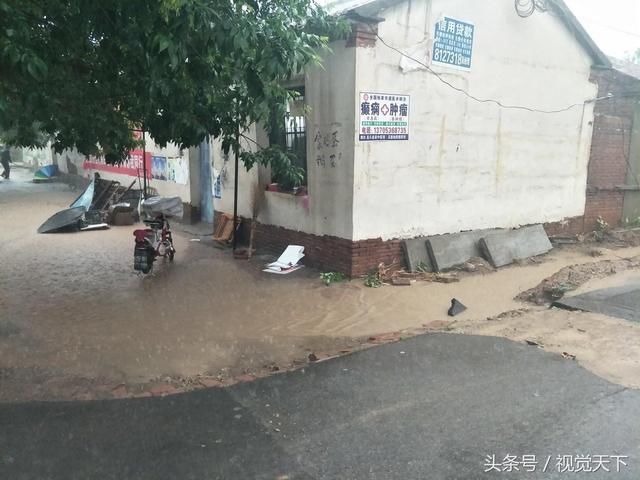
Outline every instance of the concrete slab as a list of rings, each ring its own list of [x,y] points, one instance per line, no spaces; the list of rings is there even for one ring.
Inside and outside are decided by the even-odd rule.
[[[513,230],[505,230],[490,234],[480,240],[480,245],[486,258],[491,262],[494,267],[500,267],[508,265],[517,260],[523,259],[547,253],[553,248],[545,231],[542,225],[535,225]]]
[[[421,238],[406,240],[402,242],[404,252],[407,266],[410,272],[415,272],[421,264],[425,265],[428,271],[434,271],[433,266],[428,253],[425,238],[421,236]]]
[[[557,307],[573,310],[581,310],[634,321],[640,321],[640,283],[620,287],[597,290],[572,297],[566,297],[552,304]]]
[[[483,257],[479,243],[480,239],[499,230],[482,230],[442,235],[428,237],[426,240],[427,247],[434,270],[435,271],[442,271],[464,263],[474,257]]]

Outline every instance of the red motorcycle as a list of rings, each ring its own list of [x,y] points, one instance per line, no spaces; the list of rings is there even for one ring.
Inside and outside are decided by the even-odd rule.
[[[159,197],[154,197],[143,201],[142,207],[146,214],[152,217],[143,220],[148,228],[135,230],[133,234],[135,238],[134,257],[134,270],[147,274],[151,272],[155,261],[159,257],[167,258],[171,263],[174,259],[175,251],[170,224],[167,220],[169,216],[182,215],[182,204],[180,198],[166,199]]]
[[[134,270],[147,274],[151,272],[155,260],[159,257],[163,257],[168,258],[171,263],[176,255],[169,223],[162,213],[153,219],[145,219],[144,222],[149,228],[134,230],[135,241],[134,256]]]

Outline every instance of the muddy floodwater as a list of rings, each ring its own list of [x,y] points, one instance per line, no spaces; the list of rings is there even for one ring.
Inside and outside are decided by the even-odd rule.
[[[158,264],[153,274],[145,277],[133,272],[133,226],[114,227],[106,231],[37,235],[36,228],[54,212],[68,206],[79,193],[62,184],[31,184],[27,172],[16,169],[13,181],[0,183],[0,388],[0,401],[24,398],[47,398],[46,384],[64,377],[71,396],[75,384],[98,381],[111,385],[148,382],[165,377],[239,375],[266,368],[278,369],[306,359],[310,352],[343,352],[372,335],[420,327],[435,322],[450,322],[446,314],[451,298],[458,297],[468,308],[456,321],[482,321],[506,311],[524,308],[514,297],[566,265],[594,260],[579,252],[553,253],[541,264],[507,268],[491,274],[469,276],[454,284],[417,283],[409,287],[365,288],[360,279],[325,287],[313,269],[304,269],[287,276],[268,275],[260,270],[267,257],[261,256],[250,261],[233,259],[228,250],[217,249],[207,238],[188,233],[189,226],[175,225],[177,254],[174,264]]]

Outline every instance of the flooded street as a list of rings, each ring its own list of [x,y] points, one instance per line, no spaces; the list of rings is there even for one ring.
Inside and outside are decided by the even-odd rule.
[[[281,370],[306,362],[310,352],[322,357],[355,349],[370,336],[439,324],[441,329],[452,320],[445,315],[451,298],[456,297],[470,308],[455,320],[478,323],[503,312],[524,307],[513,297],[565,266],[594,260],[581,252],[554,252],[540,264],[507,268],[491,274],[469,276],[454,284],[418,283],[408,287],[365,288],[359,279],[326,287],[313,269],[305,269],[288,276],[269,275],[260,271],[267,257],[257,257],[248,262],[233,260],[229,251],[217,249],[206,238],[187,233],[190,226],[175,224],[177,256],[173,264],[158,264],[150,276],[139,276],[132,269],[133,225],[102,231],[39,235],[35,230],[47,217],[70,204],[79,193],[62,183],[33,184],[27,171],[15,169],[15,179],[0,183],[0,388],[0,400],[77,398],[101,388],[107,393],[120,384],[137,386],[205,376],[223,383],[236,376]],[[623,251],[628,256],[640,254],[639,248]],[[618,257],[620,251],[603,256]]]
[[[189,242],[194,236],[178,232],[183,227],[175,223],[177,256],[173,264],[157,264],[152,274],[146,277],[133,273],[133,227],[116,227],[103,231],[37,235],[36,228],[50,215],[70,204],[78,194],[64,184],[28,184],[29,173],[16,169],[13,181],[0,184],[0,222],[2,267],[0,281],[0,357],[3,381],[33,379],[37,384],[52,377],[68,377],[111,384],[146,382],[164,376],[181,377],[207,373],[216,375],[228,369],[230,374],[242,373],[276,364],[289,363],[293,357],[306,358],[306,349],[332,350],[346,342],[339,338],[326,339],[319,335],[296,336],[296,330],[287,332],[285,321],[309,316],[308,296],[327,300],[326,293],[333,293],[317,281],[305,281],[303,272],[295,278],[271,278],[259,271],[260,264],[236,263],[227,252],[214,248],[211,244]],[[285,327],[276,337],[276,326]],[[299,288],[307,295],[298,299]]]

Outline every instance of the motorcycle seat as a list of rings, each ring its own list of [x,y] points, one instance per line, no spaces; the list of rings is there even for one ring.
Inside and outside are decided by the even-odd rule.
[[[160,229],[163,227],[163,223],[165,223],[161,220],[151,219],[147,219],[143,220],[145,224],[153,228]]]

